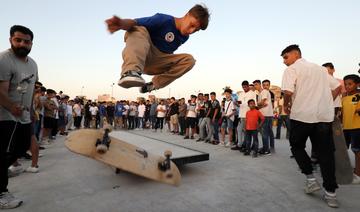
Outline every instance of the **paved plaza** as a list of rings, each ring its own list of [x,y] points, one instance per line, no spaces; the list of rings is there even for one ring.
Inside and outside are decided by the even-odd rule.
[[[228,148],[207,144],[193,140],[185,140],[180,136],[173,135],[167,132],[155,133],[149,130],[142,131],[132,131],[132,133],[149,136],[162,140],[179,144],[210,154],[210,160],[186,165],[179,168],[182,175],[182,181],[180,186],[176,187],[152,181],[123,171],[116,175],[114,169],[97,161],[70,152],[64,145],[65,137],[58,137],[54,144],[41,152],[45,155],[39,159],[40,172],[36,174],[30,173],[24,173],[10,179],[9,188],[15,195],[24,200],[23,206],[10,211],[63,212],[86,212],[135,211],[173,212],[182,211],[186,212],[239,211],[253,212],[262,211],[333,211],[360,211],[360,185],[341,186],[337,191],[340,209],[330,209],[321,198],[322,191],[310,196],[303,193],[304,177],[299,171],[295,161],[289,158],[290,155],[288,141],[284,139],[276,141],[276,154],[254,158],[241,154]],[[20,161],[26,168],[31,161]],[[317,178],[321,181],[320,174],[316,173]]]

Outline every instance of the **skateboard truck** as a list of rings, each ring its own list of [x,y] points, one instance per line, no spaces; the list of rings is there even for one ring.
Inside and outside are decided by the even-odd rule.
[[[170,157],[172,156],[172,152],[170,150],[166,150],[164,153],[165,159],[161,162],[159,162],[158,166],[161,171],[166,172],[170,170],[171,166],[171,162]],[[171,178],[173,175],[171,173],[167,173],[166,176],[167,178]]]
[[[109,136],[109,132],[112,131],[108,128],[105,128],[104,130],[104,134],[102,140],[101,139],[97,139],[95,146],[96,146],[96,151],[101,154],[106,153],[109,148],[111,140]]]

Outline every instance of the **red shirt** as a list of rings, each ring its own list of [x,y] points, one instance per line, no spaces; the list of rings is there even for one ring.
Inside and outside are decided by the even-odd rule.
[[[246,125],[245,129],[248,130],[257,130],[258,125],[258,121],[260,118],[262,123],[265,119],[262,113],[258,110],[256,109],[252,109],[248,111],[247,110],[246,117]]]

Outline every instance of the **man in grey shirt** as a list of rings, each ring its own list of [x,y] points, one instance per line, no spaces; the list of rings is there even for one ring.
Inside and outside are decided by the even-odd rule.
[[[33,97],[34,87],[35,83],[38,79],[37,65],[33,59],[27,56],[30,52],[32,47],[33,35],[32,31],[24,26],[14,25],[10,30],[10,38],[11,48],[0,53],[0,133],[1,137],[0,146],[0,209],[11,208],[17,207],[23,202],[15,197],[7,190],[8,182],[8,167],[12,164],[29,149],[33,128],[31,122],[30,113]]]

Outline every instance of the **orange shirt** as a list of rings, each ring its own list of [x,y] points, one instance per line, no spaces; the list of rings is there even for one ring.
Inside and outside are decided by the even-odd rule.
[[[258,121],[260,118],[262,122],[264,121],[264,117],[262,113],[259,110],[255,109],[251,109],[253,110],[249,110],[246,114],[246,125],[245,129],[248,130],[257,130],[258,125]]]

